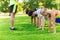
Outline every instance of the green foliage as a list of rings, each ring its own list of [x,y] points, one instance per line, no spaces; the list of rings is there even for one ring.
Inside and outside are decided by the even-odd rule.
[[[27,1],[23,0],[25,1],[22,3],[18,3],[18,13],[20,11],[24,11],[22,10],[29,8],[29,9],[38,8],[40,6],[39,3],[43,3],[43,7],[44,6],[47,8],[53,8],[60,9],[60,4],[59,0],[27,0],[29,1],[25,0]],[[9,10],[9,6],[10,0],[0,0],[0,11],[4,12],[8,12]],[[59,2],[59,3],[58,4],[58,2]]]
[[[38,5],[38,0],[29,0],[28,2],[24,2],[24,6],[23,7],[24,9],[28,8],[31,9],[36,8],[40,5]]]
[[[23,11],[23,7],[24,3],[18,3],[18,7],[17,10],[18,12]]]
[[[5,12],[9,11],[9,0],[0,0],[0,11]]]
[[[24,4],[25,4],[23,8],[25,8],[23,9],[30,8],[31,9],[36,8],[40,6],[38,5],[40,2],[44,4],[42,5],[45,6],[47,8],[54,8],[58,9],[58,5],[60,5],[56,3],[56,0],[29,0],[28,2],[24,2]],[[36,4],[33,3],[36,2]],[[59,0],[57,0],[57,1],[58,1]]]
[[[48,8],[56,8],[57,9],[58,8],[55,0],[46,0],[44,6]]]

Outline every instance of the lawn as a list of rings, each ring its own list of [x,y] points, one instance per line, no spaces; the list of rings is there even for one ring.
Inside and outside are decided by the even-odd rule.
[[[19,16],[16,16],[15,20],[15,24],[13,25],[18,29],[16,30],[12,30],[8,29],[10,28],[10,20],[8,16],[7,17],[5,16],[4,18],[0,18],[0,40],[60,40],[60,24],[56,24],[57,33],[55,34],[51,33],[53,32],[53,28],[51,28],[51,32],[49,34],[47,25],[45,25],[45,30],[43,31],[40,29],[41,30],[37,29],[37,27],[33,24],[28,23],[30,22],[30,17],[21,15],[17,15]]]

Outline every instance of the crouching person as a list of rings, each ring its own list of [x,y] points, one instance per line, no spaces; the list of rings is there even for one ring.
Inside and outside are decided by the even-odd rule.
[[[44,12],[44,7],[40,7],[37,11],[33,12],[33,17],[36,13],[37,15],[37,24],[36,24],[38,27],[38,29],[42,28],[43,31],[44,29],[44,16],[40,14]]]
[[[55,10],[49,10],[45,9],[45,12],[41,14],[44,16],[48,16],[48,32],[50,32],[51,28],[52,25],[53,27],[53,31],[55,32],[53,32],[55,35],[56,31],[56,24],[55,19],[56,21],[56,17],[55,14],[56,16]]]

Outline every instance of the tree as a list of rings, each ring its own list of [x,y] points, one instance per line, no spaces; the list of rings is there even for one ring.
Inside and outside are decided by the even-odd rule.
[[[26,9],[26,8],[33,9],[38,7],[39,5],[38,4],[38,0],[28,0],[28,2],[27,2],[24,0],[24,4],[23,8]]]
[[[9,11],[9,2],[10,4],[9,0],[0,0],[0,11],[5,12]]]
[[[26,9],[27,8],[32,9],[40,6],[37,4],[42,3],[43,5],[44,6],[47,8],[58,8],[57,4],[58,5],[60,4],[56,3],[56,0],[28,0],[28,2],[25,2],[26,0],[24,1],[24,5],[23,8]],[[59,0],[57,0],[57,1],[58,1]],[[60,2],[59,1],[59,3],[60,3]]]

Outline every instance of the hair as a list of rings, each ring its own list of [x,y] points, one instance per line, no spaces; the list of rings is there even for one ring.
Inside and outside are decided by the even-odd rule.
[[[27,9],[26,10],[26,15],[27,13],[30,17],[32,15],[32,11]]]
[[[31,10],[26,9],[26,14],[29,14],[27,13]]]
[[[31,10],[27,9],[26,10],[26,14],[29,14],[27,15],[32,16],[33,12],[36,11],[36,8]]]
[[[40,8],[42,9],[46,7],[42,6]]]

